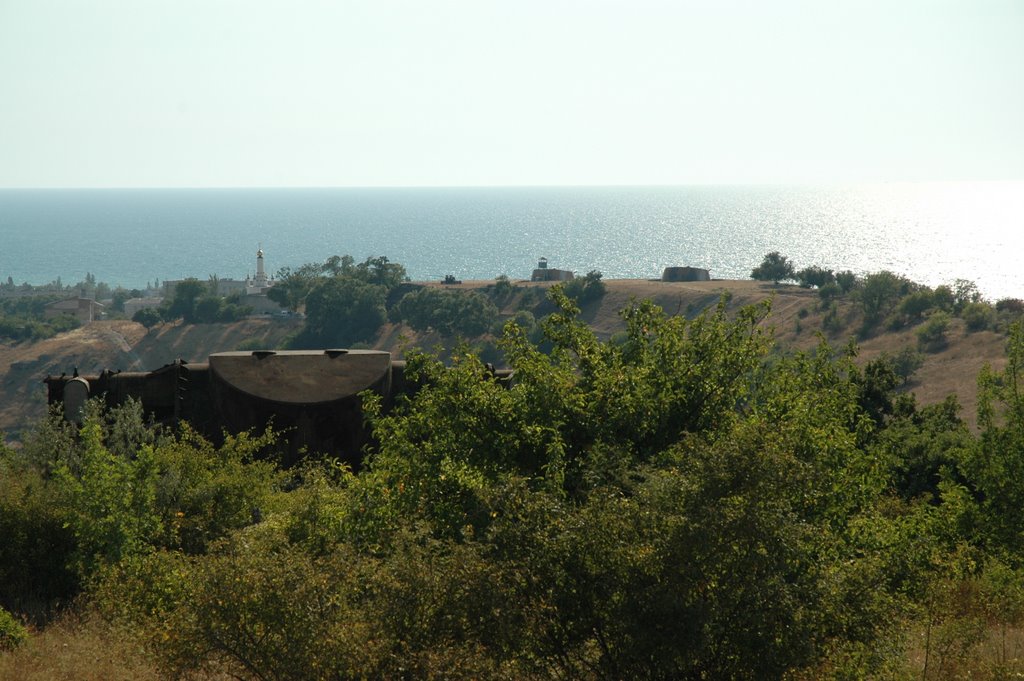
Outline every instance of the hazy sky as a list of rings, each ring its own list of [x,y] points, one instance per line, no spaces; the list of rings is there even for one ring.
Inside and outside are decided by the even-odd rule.
[[[1024,0],[734,1],[635,0],[397,1],[388,0],[0,0],[0,187],[275,186],[651,184],[908,180],[1024,179]]]

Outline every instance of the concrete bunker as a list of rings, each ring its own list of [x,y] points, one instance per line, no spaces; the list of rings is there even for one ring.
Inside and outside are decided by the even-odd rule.
[[[283,465],[292,465],[307,453],[331,455],[357,467],[370,436],[363,419],[360,392],[371,390],[384,397],[385,408],[389,408],[395,396],[412,391],[405,379],[405,361],[393,361],[388,351],[329,349],[316,351],[276,351],[224,352],[210,355],[207,363],[191,363],[179,360],[150,372],[124,372],[104,371],[97,375],[46,377],[49,404],[62,404],[67,418],[75,421],[87,396],[100,397],[111,408],[132,398],[141,402],[145,415],[159,425],[173,425],[185,421],[215,444],[223,441],[223,434],[264,429],[268,424],[281,433],[280,452]],[[494,371],[495,378],[508,382],[511,371]]]

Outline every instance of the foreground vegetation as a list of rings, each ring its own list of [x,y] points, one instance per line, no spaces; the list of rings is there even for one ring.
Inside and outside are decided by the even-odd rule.
[[[692,320],[668,316],[648,302],[624,310],[626,333],[604,343],[576,318],[577,305],[557,286],[539,339],[510,323],[501,344],[516,381],[503,388],[468,347],[455,352],[449,368],[430,355],[412,354],[407,372],[421,389],[387,414],[372,394],[364,403],[375,441],[359,476],[320,456],[285,471],[272,462],[273,432],[238,435],[217,450],[188,430],[158,433],[148,429],[136,403],[105,414],[95,406],[78,430],[53,415],[21,449],[0,454],[0,605],[15,616],[0,620],[0,676],[27,676],[56,628],[123,656],[138,673],[258,679],[431,678],[1005,678],[1024,671],[1019,639],[1024,620],[1024,536],[1017,517],[1024,498],[1024,397],[1019,393],[1024,334],[1018,324],[1009,334],[1007,369],[980,376],[979,433],[965,428],[954,400],[923,409],[894,391],[901,382],[891,357],[861,367],[823,343],[814,352],[788,356],[778,351],[762,324],[768,303],[728,314],[726,301]]]

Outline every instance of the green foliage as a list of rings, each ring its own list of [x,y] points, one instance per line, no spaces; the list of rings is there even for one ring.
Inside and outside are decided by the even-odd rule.
[[[280,269],[275,276],[276,284],[267,291],[267,297],[281,306],[296,312],[304,302],[307,295],[320,279],[322,275],[324,266],[316,263],[304,265],[296,270],[286,267]]]
[[[1022,392],[1021,378],[1024,373],[1024,328],[1019,322],[1011,327],[1007,348],[1007,364],[1003,371],[995,371],[987,366],[978,378],[978,423],[982,433],[966,465],[970,479],[981,495],[987,540],[1019,557],[1024,555],[1024,531],[1017,517],[1018,510],[1024,506],[1024,485],[1018,472],[1024,468],[1024,396]]]
[[[902,669],[907,678],[965,677],[987,634],[1024,624],[1024,538],[1018,516],[1024,501],[1024,402],[1017,385],[1024,358],[1024,330],[1011,332],[1007,369],[981,375],[977,437],[961,420],[955,399],[920,409],[898,390],[922,359],[911,347],[860,366],[823,344],[807,353],[777,353],[764,326],[769,304],[730,311],[727,299],[692,320],[667,315],[648,301],[623,310],[627,330],[605,343],[579,320],[579,305],[558,286],[550,289],[555,312],[538,323],[531,313],[518,312],[500,342],[515,379],[500,383],[467,345],[454,349],[449,367],[431,355],[409,353],[406,375],[415,391],[386,406],[381,396],[364,395],[373,440],[359,476],[333,461],[311,462],[284,475],[262,457],[274,441],[271,432],[230,437],[217,449],[187,429],[172,435],[147,429],[137,404],[109,413],[90,405],[81,434],[51,416],[18,452],[0,456],[0,536],[12,538],[0,551],[0,594],[36,588],[18,559],[46,560],[34,531],[63,539],[49,565],[73,564],[104,614],[136,635],[170,678],[223,675],[241,679],[438,678],[877,678],[898,668],[904,642],[913,641],[924,667]],[[338,258],[318,285],[371,286],[350,274],[358,266]],[[1017,669],[1006,655],[991,675]]]
[[[370,339],[387,319],[385,306],[386,290],[383,286],[367,283],[352,277],[340,276],[323,280],[314,286],[306,298],[306,323],[302,333],[294,342],[294,347],[345,347],[353,343]]]
[[[425,287],[409,293],[402,297],[396,308],[397,316],[415,330],[423,332],[434,330],[445,336],[459,335],[470,338],[478,336],[488,331],[498,317],[498,309],[485,294],[474,291],[453,290],[434,287]]]
[[[846,270],[835,273],[835,280],[837,285],[844,294],[851,292],[860,283],[858,278],[851,270]]]
[[[46,304],[60,300],[63,296],[44,294],[10,298],[0,298],[0,337],[16,341],[34,341],[50,338],[60,333],[77,328],[80,324],[76,318],[68,314],[49,319],[45,317]]]
[[[863,312],[865,329],[869,329],[873,327],[884,317],[892,311],[900,299],[910,293],[914,285],[906,278],[888,271],[882,271],[866,276],[859,290],[859,297]]]
[[[45,614],[52,603],[68,599],[78,590],[77,576],[69,567],[70,556],[75,549],[75,541],[65,522],[65,512],[60,499],[43,474],[13,452],[7,451],[0,458],[0,543],[0,606],[36,615]]]
[[[372,285],[381,286],[389,291],[408,279],[405,268],[401,264],[390,262],[386,256],[369,257],[363,262],[356,265],[353,275],[358,279]]]
[[[924,363],[924,355],[911,346],[907,345],[901,348],[895,355],[890,358],[894,372],[905,381],[909,380]]]
[[[760,265],[753,270],[750,275],[752,279],[762,281],[772,281],[776,284],[783,280],[793,279],[795,275],[794,265],[787,258],[776,251],[767,254]]]
[[[139,323],[149,329],[161,323],[163,319],[159,310],[155,308],[142,308],[133,314],[132,321]]]
[[[188,278],[178,283],[174,288],[174,293],[173,297],[164,301],[160,307],[161,316],[166,320],[182,319],[187,323],[196,323],[197,304],[199,299],[207,293],[207,287],[205,283],[193,278]]]
[[[0,607],[0,653],[10,651],[16,648],[28,640],[28,633],[24,626],[19,622],[6,610]]]
[[[596,270],[591,270],[585,277],[573,279],[560,285],[566,296],[575,301],[577,305],[584,306],[603,297],[606,293],[606,285],[602,280],[602,274]]]
[[[967,329],[972,332],[990,329],[994,325],[996,317],[995,310],[989,304],[982,302],[973,302],[965,304],[961,311],[961,317],[964,319]]]
[[[385,256],[371,257],[357,265],[350,255],[339,256],[335,255],[320,263],[307,263],[294,270],[289,267],[280,268],[275,277],[276,283],[267,293],[268,298],[285,308],[298,311],[312,291],[327,280],[337,278],[355,279],[363,283],[383,287],[387,292],[408,280],[404,266],[392,262]]]
[[[946,334],[948,330],[951,319],[949,315],[944,312],[938,311],[930,315],[925,323],[916,332],[919,348],[925,351],[932,352],[936,352],[945,348],[947,343]]]
[[[926,312],[935,305],[935,301],[934,292],[924,289],[909,294],[901,299],[897,308],[898,313],[914,321],[920,320]]]
[[[74,471],[64,462],[56,469],[56,479],[68,516],[67,522],[77,543],[74,562],[81,576],[86,577],[102,566],[114,564],[128,556],[144,551],[161,530],[160,519],[154,511],[158,473],[152,447],[142,447],[133,458],[117,456],[105,448],[101,425],[88,419],[80,431],[83,442],[80,470]]]
[[[842,322],[839,317],[839,310],[837,305],[834,300],[827,304],[822,320],[822,328],[826,333],[835,334],[842,330],[843,326]]]
[[[842,292],[839,286],[834,282],[823,284],[818,290],[818,294],[822,302],[827,304],[831,302],[836,298],[840,296]]]
[[[272,497],[281,477],[272,462],[256,459],[257,455],[266,452],[276,441],[275,435],[269,430],[257,436],[246,433],[226,437],[222,446],[217,448],[186,427],[177,438],[163,440],[155,449],[154,456],[159,472],[152,511],[159,519],[160,533],[152,538],[150,543],[161,548],[177,549],[190,554],[204,553],[209,544],[251,524],[271,506]]]
[[[497,302],[504,302],[515,292],[518,287],[509,280],[508,275],[501,274],[496,277],[494,284],[488,286],[488,294]]]
[[[952,285],[953,309],[955,313],[960,314],[966,305],[973,303],[978,303],[982,301],[982,297],[974,281],[963,279],[956,279]]]
[[[809,266],[795,273],[795,277],[801,287],[808,288],[814,287],[821,288],[827,285],[835,283],[835,277],[834,273],[831,269],[827,269],[816,266]]]
[[[1017,315],[1024,314],[1024,300],[1016,298],[1004,298],[997,301],[995,307],[997,312],[1005,312]]]

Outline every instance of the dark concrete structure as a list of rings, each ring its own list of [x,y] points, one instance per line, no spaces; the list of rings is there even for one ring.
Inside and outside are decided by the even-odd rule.
[[[663,272],[661,280],[667,282],[681,282],[710,281],[711,279],[709,270],[701,268],[687,267],[666,267]]]
[[[224,432],[261,431],[269,425],[282,434],[280,453],[283,464],[291,465],[307,454],[332,455],[358,468],[369,434],[364,424],[360,392],[371,390],[382,396],[387,409],[396,395],[412,391],[405,379],[405,361],[393,361],[389,352],[362,350],[331,349],[316,351],[273,351],[227,352],[210,355],[207,363],[190,363],[180,360],[149,372],[103,372],[97,375],[46,377],[49,403],[63,405],[66,417],[75,421],[87,397],[100,397],[111,407],[132,398],[141,401],[144,413],[158,424],[172,425],[185,421],[211,441],[222,442]],[[497,380],[509,381],[512,373],[508,371],[495,371]]]

